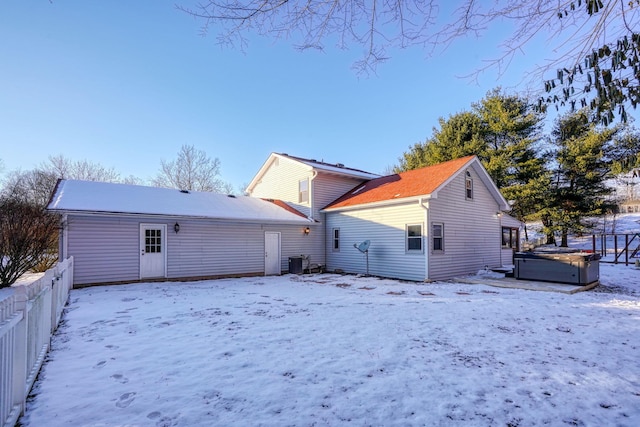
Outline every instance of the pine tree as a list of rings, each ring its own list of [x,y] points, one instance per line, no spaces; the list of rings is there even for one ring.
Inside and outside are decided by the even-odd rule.
[[[580,234],[590,225],[586,219],[603,214],[609,207],[605,197],[613,191],[605,182],[611,175],[612,167],[618,159],[619,153],[616,142],[616,137],[621,131],[621,126],[610,128],[600,128],[592,123],[589,111],[584,109],[563,116],[557,121],[552,132],[552,142],[556,147],[555,159],[557,167],[552,185],[552,196],[546,209],[551,222],[545,224],[548,235],[556,231],[561,231],[561,247],[568,247],[568,236],[570,232]]]
[[[432,137],[423,143],[416,144],[401,157],[397,171],[414,169],[469,155],[477,155],[485,168],[503,194],[512,204],[512,212],[517,218],[524,220],[540,206],[545,187],[541,186],[540,179],[545,176],[548,155],[540,148],[542,115],[524,98],[504,94],[501,89],[495,89],[487,94],[485,98],[472,106],[472,111],[457,113],[447,120],[439,119],[440,129],[434,129]]]

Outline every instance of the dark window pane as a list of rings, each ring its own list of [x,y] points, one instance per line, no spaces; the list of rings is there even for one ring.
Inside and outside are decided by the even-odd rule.
[[[410,237],[414,237],[421,236],[422,234],[421,229],[421,225],[411,225],[407,227],[408,236]]]
[[[411,250],[421,250],[422,248],[422,239],[420,238],[412,238],[408,239],[408,249]]]
[[[442,238],[434,238],[433,241],[433,249],[436,250],[441,250],[443,249],[442,244]]]

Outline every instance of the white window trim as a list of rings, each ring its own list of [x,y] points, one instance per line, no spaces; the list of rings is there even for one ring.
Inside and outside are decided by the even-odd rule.
[[[340,228],[333,228],[331,232],[332,251],[335,252],[340,252]],[[336,239],[336,230],[338,232],[338,236]],[[336,241],[337,243],[337,248],[336,245]]]
[[[443,253],[445,249],[445,244],[444,246],[445,241],[444,232],[444,223],[438,222],[432,222],[431,225],[431,249],[433,253]],[[436,238],[442,239],[441,240],[441,249],[435,249],[435,245],[434,243]],[[435,226],[440,226],[441,234],[438,236],[436,236],[433,230]]]
[[[310,185],[309,178],[305,178],[298,181],[298,202],[300,203],[304,203],[309,204],[310,202]],[[306,181],[306,200],[303,200],[303,196],[302,198],[303,193],[301,189],[301,184]]]
[[[465,177],[465,199],[468,200],[473,200],[474,198],[473,178],[472,177],[470,172],[466,170]],[[469,197],[468,191],[470,190],[471,195]]]

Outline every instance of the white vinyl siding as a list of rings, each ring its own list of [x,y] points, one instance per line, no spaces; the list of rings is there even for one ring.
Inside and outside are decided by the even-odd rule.
[[[67,252],[66,256],[74,256],[74,285],[95,283],[129,281],[138,280],[140,272],[140,221],[128,218],[100,217],[77,216],[69,214],[64,235]]]
[[[425,254],[421,251],[406,251],[406,224],[422,224],[426,213],[416,202],[409,205],[403,205],[337,212],[327,214],[328,241],[331,241],[331,229],[340,228],[341,251],[337,252],[328,251],[327,258],[327,270],[332,271],[339,269],[349,273],[366,273],[366,262],[365,255],[359,252],[352,244],[371,240],[369,251],[369,271],[371,275],[421,281],[425,279]]]
[[[320,171],[313,181],[313,188],[314,218],[318,219],[322,218],[318,211],[357,186],[361,184],[364,180],[328,174]]]
[[[363,209],[350,209],[326,213],[327,229],[340,228],[342,247],[340,252],[327,251],[327,266],[329,271],[339,269],[351,273],[364,273],[366,266],[364,258],[355,248],[351,250],[352,244],[371,239],[369,254],[369,272],[373,275],[410,280],[432,280],[447,279],[474,273],[486,266],[495,267],[501,265],[501,258],[499,206],[474,170],[470,168],[470,175],[475,184],[473,188],[473,199],[466,199],[466,172],[459,173],[450,179],[428,202],[428,213],[423,209],[417,199],[404,204]],[[407,251],[408,225],[422,224],[422,251]],[[432,224],[440,224],[442,250],[433,250]],[[329,230],[327,237],[330,242],[331,235]],[[424,267],[428,261],[428,270]]]
[[[68,255],[75,258],[74,285],[135,281],[139,280],[140,256],[140,223],[167,224],[167,275],[168,279],[199,278],[238,275],[261,275],[264,271],[264,231],[276,231],[281,233],[281,255],[280,264],[283,272],[288,270],[288,256],[309,256],[312,263],[324,264],[324,237],[317,227],[311,226],[309,236],[304,235],[304,227],[297,225],[268,225],[199,219],[148,217],[82,216],[69,214],[65,236],[68,242]],[[173,227],[177,221],[180,225],[180,231],[176,234]]]
[[[501,258],[499,206],[486,187],[478,184],[482,182],[471,168],[470,173],[475,184],[473,190],[473,200],[468,200],[466,196],[466,178],[465,173],[461,173],[454,177],[446,186],[438,191],[438,196],[429,201],[429,223],[444,223],[444,251],[431,251],[429,255],[429,279],[444,279],[474,273],[486,266],[493,267],[501,265]]]

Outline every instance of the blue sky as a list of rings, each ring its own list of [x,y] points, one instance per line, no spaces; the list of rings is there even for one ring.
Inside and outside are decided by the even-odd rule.
[[[237,188],[249,182],[272,151],[333,162],[382,174],[409,146],[430,136],[439,118],[467,109],[497,85],[508,89],[521,82],[525,71],[544,58],[544,49],[535,49],[515,59],[505,76],[499,77],[496,70],[485,73],[477,84],[457,77],[471,73],[485,60],[499,55],[497,33],[478,40],[460,40],[443,54],[427,59],[427,52],[417,48],[391,52],[392,59],[379,67],[377,76],[359,77],[350,67],[362,55],[359,46],[347,51],[327,46],[325,52],[297,52],[289,42],[253,37],[245,52],[217,46],[214,32],[205,37],[199,36],[202,23],[175,9],[176,0],[101,1],[81,0],[3,0],[0,4],[0,155],[6,171],[31,169],[52,155],[61,154],[73,160],[88,160],[116,170],[122,175],[148,179],[157,174],[161,161],[174,159],[182,144],[192,145],[221,160],[221,177]]]

